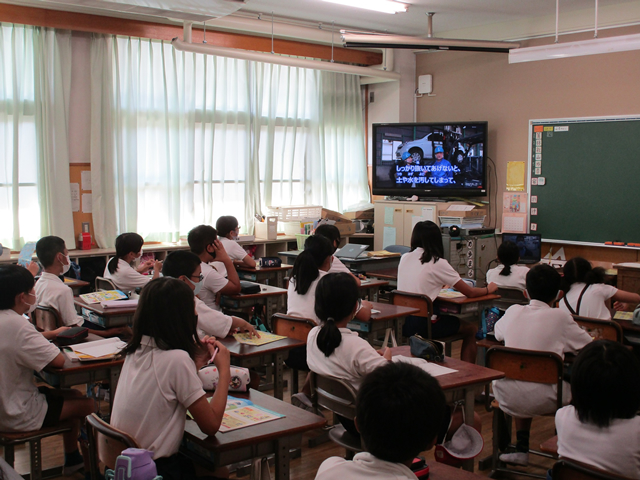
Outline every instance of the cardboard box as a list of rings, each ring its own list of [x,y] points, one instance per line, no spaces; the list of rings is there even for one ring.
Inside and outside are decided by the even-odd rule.
[[[372,220],[374,217],[374,209],[373,208],[365,210],[350,212],[345,212],[343,216],[351,220],[356,220],[354,219],[363,220]]]
[[[334,221],[336,226],[340,232],[341,236],[347,236],[355,234],[356,229],[356,225],[348,218],[338,212],[322,208],[322,218]]]
[[[341,237],[352,235],[356,233],[356,226],[353,222],[349,221],[350,222],[336,222],[335,225],[338,229],[340,231]]]
[[[321,214],[321,218],[325,219],[324,218],[338,222],[350,222],[351,220],[342,214],[338,212],[323,208]]]

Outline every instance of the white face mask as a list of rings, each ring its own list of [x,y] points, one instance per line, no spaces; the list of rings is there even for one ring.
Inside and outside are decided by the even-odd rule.
[[[26,313],[32,313],[36,308],[36,303],[31,304],[27,302],[24,303],[30,306]],[[26,295],[36,297],[33,293],[29,293]],[[36,302],[37,302],[37,298],[36,298]]]
[[[67,262],[65,265],[63,262],[62,267],[62,273],[63,275],[67,273],[69,271],[70,267],[70,258],[67,254],[67,256],[65,256]]]

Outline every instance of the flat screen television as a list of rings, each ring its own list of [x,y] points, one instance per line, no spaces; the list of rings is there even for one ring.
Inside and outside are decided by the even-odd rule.
[[[395,196],[444,197],[458,196],[469,197],[487,195],[486,170],[486,146],[488,126],[487,122],[451,122],[447,123],[417,123],[373,124],[372,128],[373,194]]]
[[[502,235],[502,242],[510,241],[516,244],[519,250],[519,254],[520,258],[518,262],[520,264],[535,264],[541,261],[541,234],[526,234],[504,233]]]

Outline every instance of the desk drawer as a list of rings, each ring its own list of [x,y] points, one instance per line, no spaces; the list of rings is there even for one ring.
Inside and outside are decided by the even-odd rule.
[[[105,317],[107,316],[102,316],[83,307],[82,310],[82,315],[84,319],[88,321],[106,328],[110,328],[129,324],[133,317],[133,314],[125,315],[120,315]]]
[[[443,303],[434,305],[435,314],[436,313],[457,314],[474,313],[479,311],[479,304],[475,302],[474,303],[462,304]]]

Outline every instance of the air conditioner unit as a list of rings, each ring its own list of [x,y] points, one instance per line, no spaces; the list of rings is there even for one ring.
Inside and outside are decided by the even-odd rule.
[[[84,8],[105,10],[125,13],[163,17],[173,19],[200,22],[225,16],[235,12],[245,5],[246,0],[113,0],[109,1],[101,0],[43,0],[42,4],[59,4]]]

